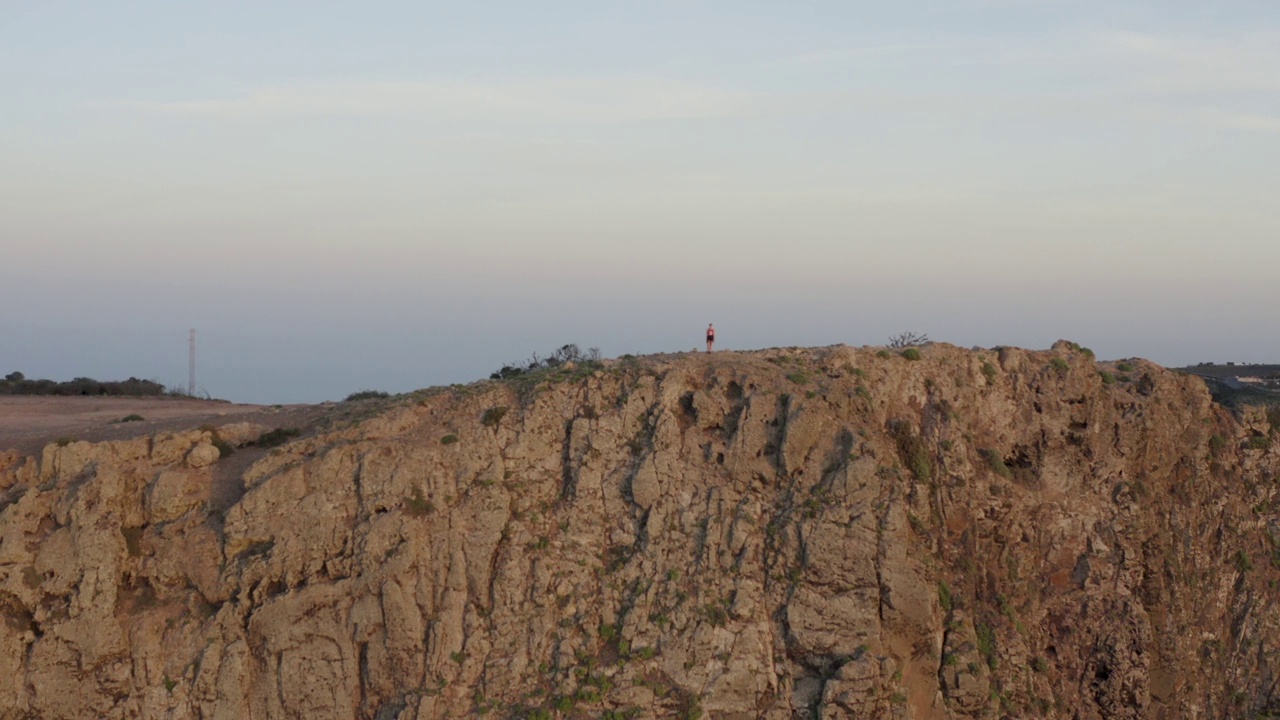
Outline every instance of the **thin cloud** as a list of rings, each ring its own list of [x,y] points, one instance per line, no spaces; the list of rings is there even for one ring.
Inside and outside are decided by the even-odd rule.
[[[1154,91],[1174,93],[1280,91],[1280,32],[1257,32],[1228,37],[1193,37],[1122,31],[1108,31],[1094,34],[1096,51],[1108,61],[1120,76],[1139,81]]]
[[[1251,113],[1219,112],[1204,113],[1204,118],[1208,122],[1230,129],[1253,131],[1280,134],[1280,117]]]
[[[473,120],[600,123],[729,117],[750,113],[759,99],[749,94],[675,80],[648,78],[575,78],[502,82],[313,82],[257,88],[230,97],[163,101],[136,101],[125,103],[131,107],[154,112],[247,119],[311,116],[403,116],[450,120]]]
[[[836,63],[877,56],[893,56],[920,55],[955,48],[954,44],[928,43],[901,43],[894,44],[845,47],[814,51],[781,58],[770,63],[778,66]]]
[[[892,59],[903,81],[898,92],[839,90],[813,92],[788,99],[787,112],[869,112],[983,115],[1033,114],[1074,115],[1090,120],[1126,119],[1146,123],[1191,123],[1227,129],[1265,133],[1276,133],[1279,108],[1271,100],[1280,90],[1280,34],[1267,30],[1230,35],[1198,36],[1108,29],[1091,31],[1068,31],[1034,39],[1002,36],[957,36],[934,38],[932,42],[826,49],[778,60],[777,65],[856,65],[864,58]],[[963,84],[943,90],[933,82],[916,89],[908,80],[925,72],[925,68],[966,68]]]

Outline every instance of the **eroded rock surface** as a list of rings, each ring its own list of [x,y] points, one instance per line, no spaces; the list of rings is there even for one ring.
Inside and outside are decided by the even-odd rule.
[[[1123,373],[1065,342],[1048,352],[923,347],[920,359],[845,347],[639,359],[410,397],[362,423],[284,445],[230,479],[239,486],[228,497],[212,431],[193,431],[123,442],[50,445],[40,457],[0,456],[0,718],[454,718],[484,713],[501,718],[977,718],[1245,718],[1280,712],[1280,524],[1273,430],[1261,416],[1238,422],[1211,401],[1201,382],[1139,361]]]

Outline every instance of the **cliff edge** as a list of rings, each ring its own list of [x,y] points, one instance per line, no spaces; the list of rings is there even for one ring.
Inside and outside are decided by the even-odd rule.
[[[243,469],[221,458],[217,428],[113,442],[48,445],[39,458],[0,453],[0,718],[354,718],[421,720],[483,715],[500,718],[1255,718],[1280,714],[1280,457],[1264,415],[1233,416],[1212,402],[1202,382],[1139,360],[1121,369],[1068,342],[1047,351],[967,350],[936,344],[905,353],[843,347],[633,358],[419,393],[389,403],[375,417],[285,444]]]

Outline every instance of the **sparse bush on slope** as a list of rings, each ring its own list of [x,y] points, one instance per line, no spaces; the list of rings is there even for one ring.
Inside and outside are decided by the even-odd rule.
[[[560,347],[544,358],[535,353],[526,361],[505,365],[490,375],[490,379],[511,379],[534,371],[557,368],[570,363],[576,365],[600,363],[600,352],[598,348],[590,348],[584,352],[575,344],[570,343]]]

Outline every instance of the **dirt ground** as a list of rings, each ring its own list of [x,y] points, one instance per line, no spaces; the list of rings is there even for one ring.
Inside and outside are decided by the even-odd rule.
[[[233,422],[250,421],[276,428],[302,428],[312,425],[333,410],[334,404],[269,406],[235,404],[219,401],[166,397],[90,397],[0,396],[0,451],[15,450],[24,455],[39,455],[44,445],[63,439],[97,441],[126,439],[163,432],[196,428],[206,424],[221,425]],[[133,415],[142,416],[140,421],[120,422],[124,418]]]

